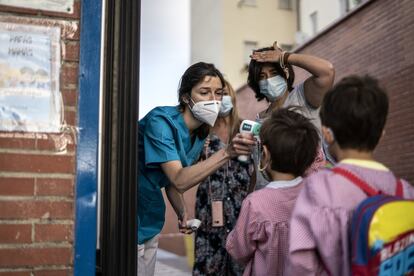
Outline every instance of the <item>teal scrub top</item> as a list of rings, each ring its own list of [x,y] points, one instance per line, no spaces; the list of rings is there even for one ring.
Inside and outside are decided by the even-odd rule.
[[[160,165],[166,162],[176,160],[181,161],[183,167],[189,166],[197,161],[202,150],[205,139],[195,138],[192,144],[190,133],[184,121],[182,114],[177,107],[168,106],[166,107],[157,107],[152,110],[142,119],[138,123],[138,151],[139,155],[138,172],[138,182],[139,186],[138,199],[138,243],[141,244],[160,233],[165,221],[165,205],[161,190],[161,188],[165,187],[170,184],[169,180],[162,170]]]

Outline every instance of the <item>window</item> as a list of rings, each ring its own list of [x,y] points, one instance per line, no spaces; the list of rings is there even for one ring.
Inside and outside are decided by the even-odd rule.
[[[293,45],[291,44],[282,44],[280,45],[282,49],[282,50],[287,51],[291,51],[293,49]]]
[[[246,6],[255,7],[257,6],[256,0],[239,0],[237,4],[238,7]]]
[[[278,5],[279,9],[291,10],[292,8],[292,1],[290,0],[279,0],[278,3],[279,3]]]
[[[312,27],[312,34],[315,35],[318,31],[318,14],[316,10],[315,12],[311,13],[310,16],[311,23]]]
[[[349,0],[349,8],[352,9],[356,7],[362,3],[363,2],[365,1],[361,0]]]
[[[349,0],[340,0],[340,14],[341,16],[345,14],[349,11]]]

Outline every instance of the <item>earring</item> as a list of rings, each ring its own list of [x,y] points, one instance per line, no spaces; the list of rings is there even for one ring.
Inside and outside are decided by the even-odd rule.
[[[261,167],[261,160],[259,160],[258,166],[258,170],[261,172],[265,171],[268,166],[270,162],[267,162],[264,167]]]

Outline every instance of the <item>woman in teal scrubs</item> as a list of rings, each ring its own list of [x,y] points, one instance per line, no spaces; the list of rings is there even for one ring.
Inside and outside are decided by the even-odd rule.
[[[228,147],[220,150],[204,161],[192,164],[198,160],[207,136],[209,126],[213,126],[217,117],[225,84],[222,74],[211,64],[200,62],[189,67],[182,76],[178,93],[179,106],[171,106],[157,107],[150,111],[139,123],[139,173],[138,182],[139,186],[138,201],[138,275],[153,275],[159,234],[165,221],[165,205],[162,194],[161,188],[165,188],[166,194],[178,217],[179,228],[182,233],[191,233],[191,229],[186,224],[187,217],[182,193],[199,183],[231,159],[241,154],[250,154],[250,147],[255,143],[251,135],[243,134],[237,134]]]

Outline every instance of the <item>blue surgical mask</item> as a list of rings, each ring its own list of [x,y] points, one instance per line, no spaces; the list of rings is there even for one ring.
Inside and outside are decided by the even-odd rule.
[[[226,116],[230,113],[233,108],[232,100],[231,96],[227,95],[223,95],[219,112],[219,116],[221,117],[225,117]]]
[[[283,96],[287,89],[287,84],[286,80],[282,77],[278,75],[264,80],[260,80],[259,83],[260,93],[264,95],[268,100],[268,101],[273,102],[277,100]]]

